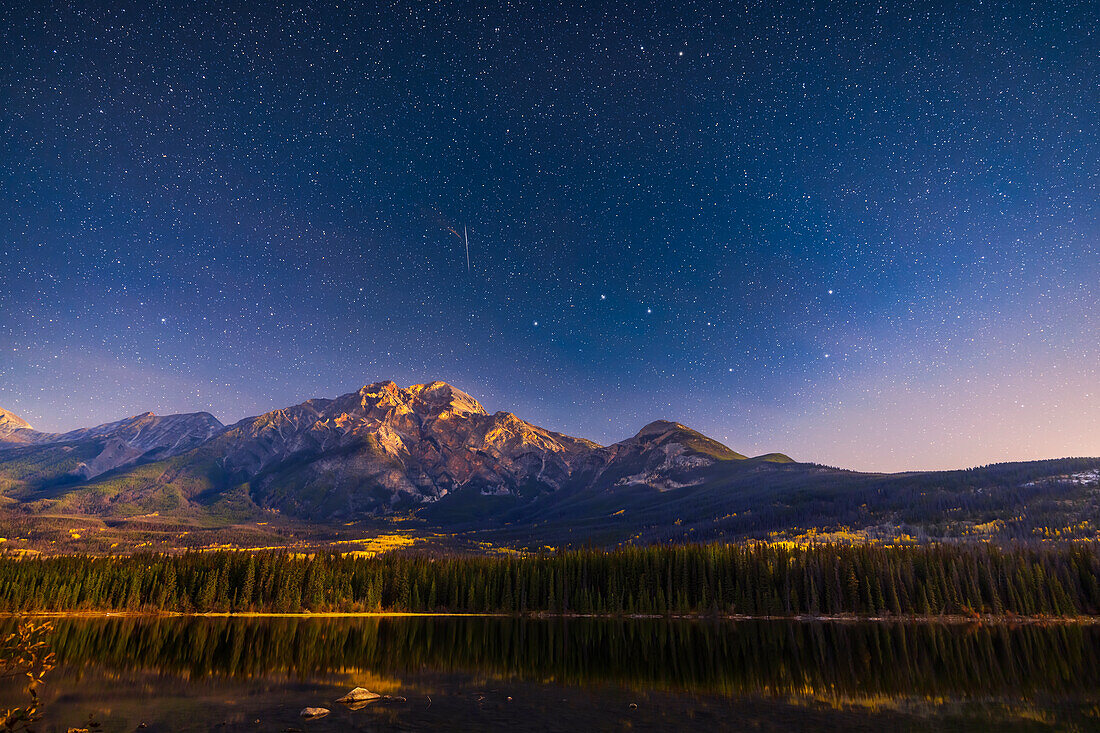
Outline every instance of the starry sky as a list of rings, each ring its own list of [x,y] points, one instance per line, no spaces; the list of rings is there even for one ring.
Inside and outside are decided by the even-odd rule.
[[[1068,455],[1100,455],[1100,43],[1095,2],[780,2],[394,3],[10,2],[0,4],[0,404],[46,430],[69,429],[139,413],[208,410],[226,422],[389,378],[403,385],[441,379],[542,426],[608,444],[660,417],[682,421],[748,454],[779,450],[803,460],[868,470],[929,469]]]

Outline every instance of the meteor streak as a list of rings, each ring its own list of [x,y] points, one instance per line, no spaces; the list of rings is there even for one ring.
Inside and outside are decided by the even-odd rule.
[[[471,272],[471,266],[469,249],[467,227],[464,225],[462,236],[452,227],[444,225],[447,230],[464,243],[466,255],[468,272]]]

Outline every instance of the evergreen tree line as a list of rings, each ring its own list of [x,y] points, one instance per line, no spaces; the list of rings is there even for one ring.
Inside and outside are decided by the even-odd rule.
[[[1000,614],[1060,616],[1100,614],[1100,549],[1091,543],[1005,548],[989,545],[854,546],[825,544],[794,547],[761,544],[628,547],[611,551],[583,550],[524,556],[427,556],[390,554],[369,558],[323,553],[305,557],[284,552],[220,552],[114,557],[66,556],[29,559],[0,558],[0,610],[11,612],[84,610],[202,612],[218,611],[311,612],[363,612],[386,611],[505,613],[700,613],[762,615],[947,615]]]

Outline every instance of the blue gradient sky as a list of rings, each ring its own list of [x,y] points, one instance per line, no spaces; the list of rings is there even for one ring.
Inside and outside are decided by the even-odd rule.
[[[1099,14],[1095,3],[536,4],[406,3],[320,10],[281,4],[144,3],[4,4],[0,18],[0,403],[42,429],[73,428],[140,412],[211,411],[225,422],[391,377],[401,385],[441,378],[540,425],[606,443],[626,437],[655,418],[679,419],[749,454],[780,450],[800,459],[874,470],[958,467],[1001,460],[1100,454]],[[469,229],[471,268],[458,237]]]

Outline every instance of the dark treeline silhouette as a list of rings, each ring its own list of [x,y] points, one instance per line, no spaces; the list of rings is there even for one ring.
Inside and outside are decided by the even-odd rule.
[[[0,611],[108,610],[318,612],[384,611],[526,613],[700,613],[762,615],[974,615],[1069,616],[1100,613],[1100,550],[1092,543],[1003,548],[991,545],[852,546],[827,544],[793,547],[761,544],[630,547],[610,551],[582,550],[527,556],[430,557],[390,554],[369,558],[324,554],[303,557],[283,552],[257,553],[220,552],[116,557],[67,556],[0,561]]]

